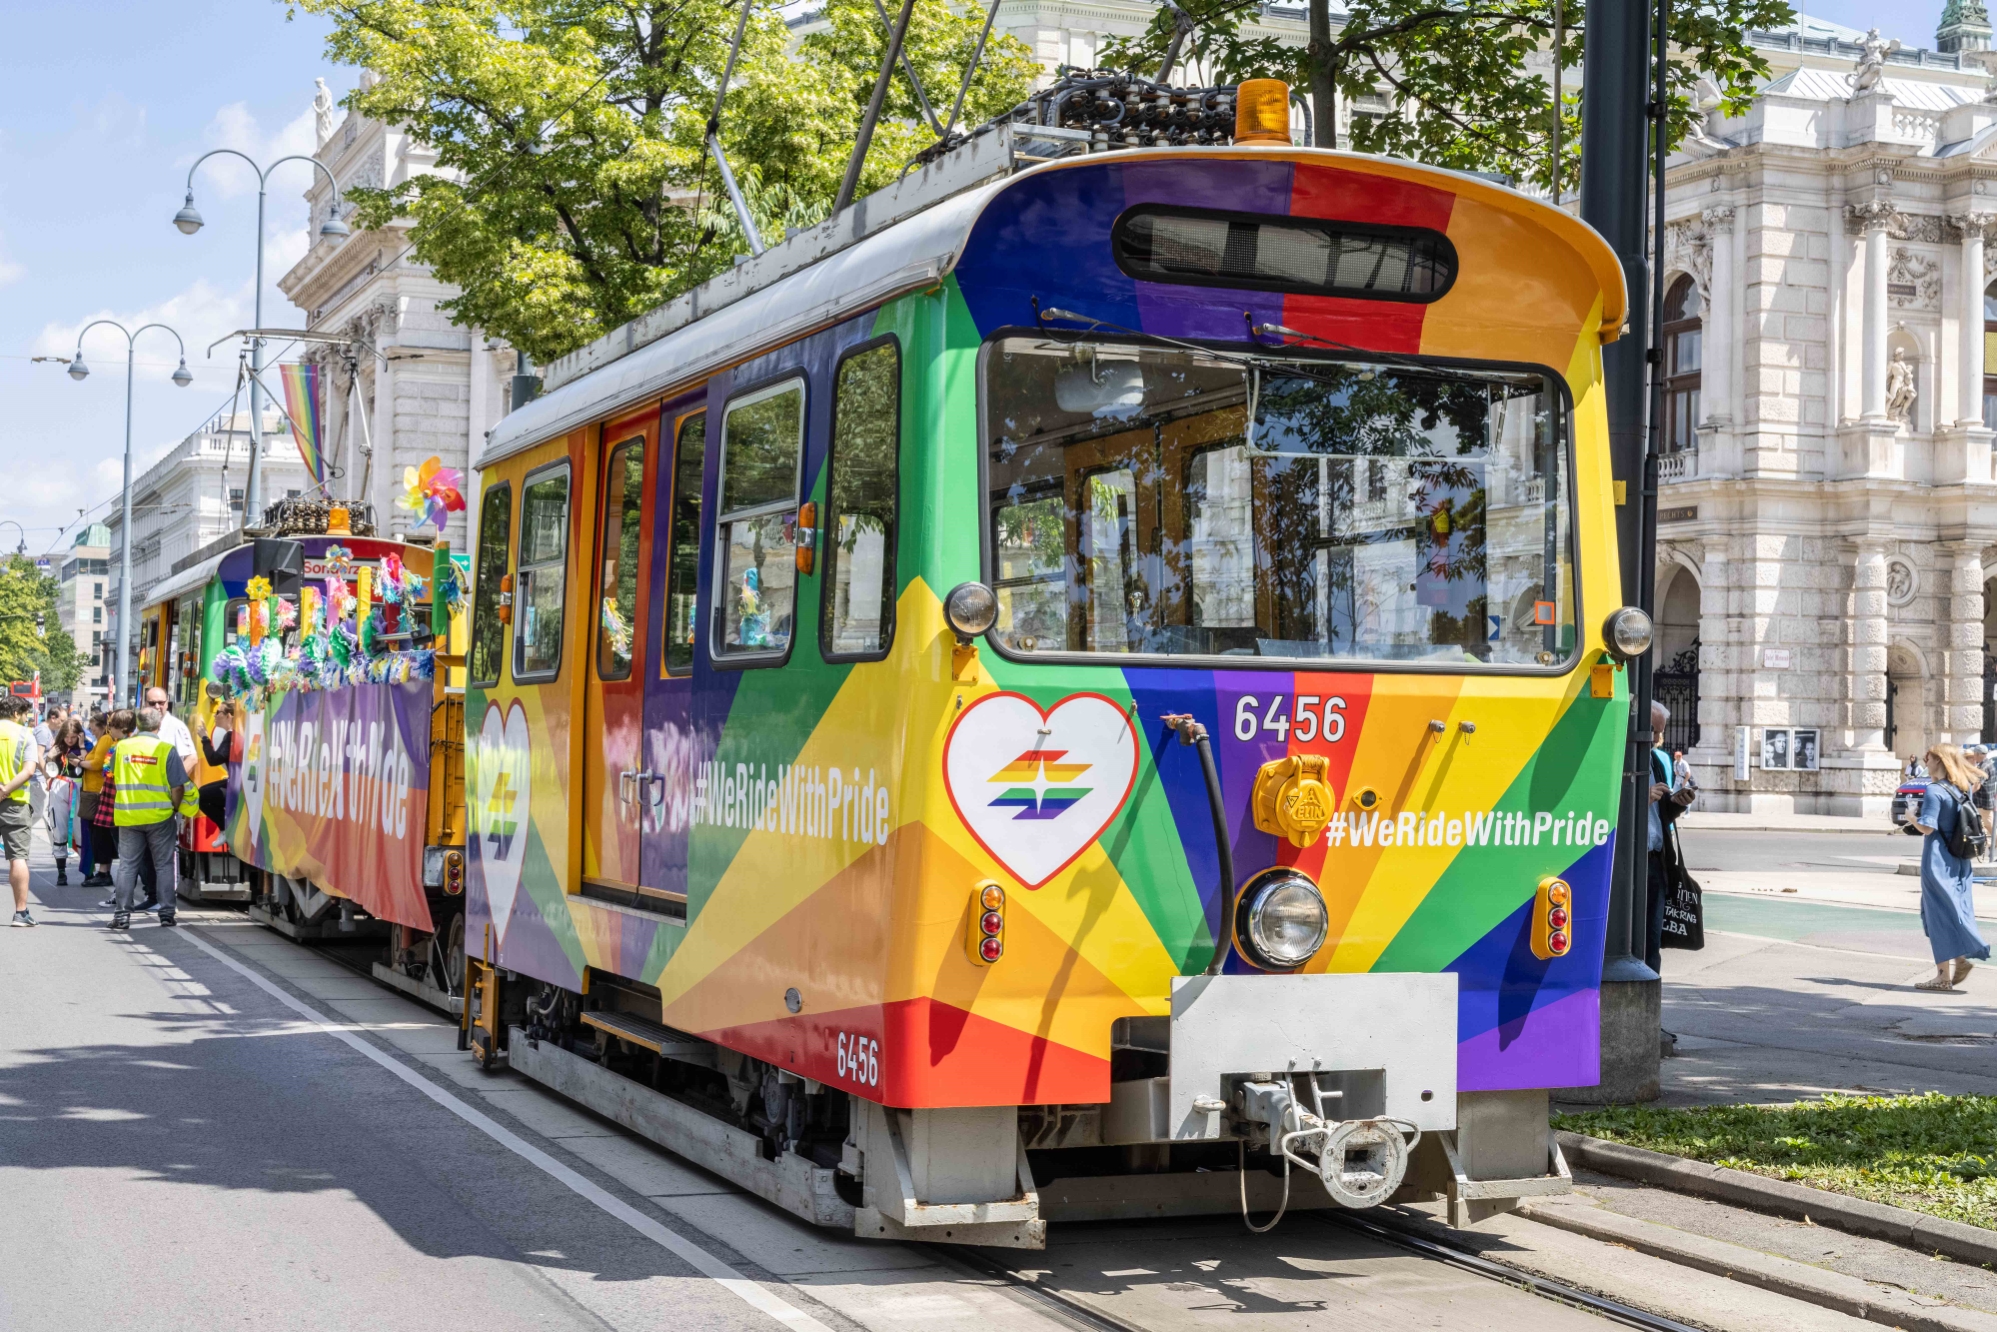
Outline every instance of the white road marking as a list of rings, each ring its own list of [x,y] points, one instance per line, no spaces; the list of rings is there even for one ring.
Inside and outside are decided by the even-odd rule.
[[[335,1037],[599,1208],[689,1264],[751,1306],[789,1327],[812,1332],[833,1332],[825,1324],[751,1280],[699,1246],[621,1200],[396,1059],[363,1040],[190,931],[181,936],[306,1019],[316,1030]]]

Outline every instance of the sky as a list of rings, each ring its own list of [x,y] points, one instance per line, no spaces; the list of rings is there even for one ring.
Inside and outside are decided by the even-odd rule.
[[[134,477],[232,399],[237,344],[207,345],[252,321],[256,194],[253,173],[236,158],[216,158],[201,166],[194,193],[207,225],[191,239],[171,226],[193,161],[209,148],[236,147],[262,162],[312,150],[313,79],[324,76],[337,99],[353,86],[357,71],[331,65],[322,53],[327,22],[304,13],[289,19],[280,0],[92,0],[87,6],[7,4],[8,41],[0,45],[0,552],[24,539],[31,554],[68,547],[78,524],[104,513],[119,493],[124,436],[124,338],[115,329],[96,328],[84,347],[92,374],[79,384],[36,355],[71,355],[79,328],[95,318],[168,323],[184,338],[194,384],[179,390],[169,380],[179,357],[172,336],[153,329],[139,343],[133,398]],[[265,326],[301,327],[305,319],[275,285],[306,248],[304,191],[312,168],[290,162],[272,175],[266,226]],[[1910,45],[1931,45],[1943,0],[1815,0],[1805,14],[1862,29],[1876,25]]]
[[[83,346],[91,374],[80,384],[36,355],[72,355],[79,329],[94,318],[111,317],[131,328],[158,320],[182,336],[195,382],[183,390],[169,381],[180,356],[172,335],[154,329],[139,339],[132,400],[134,477],[231,400],[237,344],[207,345],[253,320],[256,175],[237,157],[217,157],[200,166],[195,200],[208,225],[190,239],[172,226],[192,163],[207,148],[235,147],[261,162],[313,150],[313,78],[324,76],[337,99],[353,86],[357,71],[331,65],[322,52],[327,23],[303,13],[291,20],[275,0],[180,0],[173,4],[93,0],[85,6],[7,4],[8,41],[0,45],[0,552],[15,549],[24,527],[30,554],[69,546],[81,507],[102,514],[120,490],[124,439],[126,341],[115,328],[95,328]],[[266,222],[264,324],[301,328],[305,316],[278,291],[275,281],[304,254],[306,212],[302,194],[314,169],[294,161],[272,172]]]

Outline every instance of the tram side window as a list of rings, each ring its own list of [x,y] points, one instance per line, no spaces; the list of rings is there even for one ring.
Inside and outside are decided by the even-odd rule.
[[[715,639],[717,657],[780,656],[788,650],[794,627],[796,582],[795,557],[799,476],[802,448],[805,395],[801,379],[755,391],[729,404],[723,422],[720,514],[717,526],[719,578]]]
[[[885,343],[848,357],[840,366],[836,381],[833,434],[829,464],[825,599],[822,649],[827,658],[877,656],[885,652],[893,635],[896,586],[895,561],[897,521],[899,421],[899,349],[894,343]]]
[[[640,519],[645,480],[645,441],[642,436],[617,444],[605,469],[605,498],[599,586],[600,603],[597,642],[597,671],[602,680],[628,679],[632,668],[641,527]]]
[[[504,483],[487,488],[481,502],[471,646],[468,675],[471,683],[486,687],[497,683],[507,627],[499,619],[499,594],[510,563],[511,485]]]
[[[675,458],[672,497],[671,543],[667,581],[664,665],[668,674],[681,675],[690,672],[693,662],[698,609],[698,574],[706,415],[704,411],[688,417],[679,428]]]
[[[560,669],[565,605],[566,546],[569,529],[570,474],[567,463],[528,479],[523,488],[521,511],[521,541],[516,581],[515,616],[518,630],[514,640],[513,675],[517,682],[551,679]]]

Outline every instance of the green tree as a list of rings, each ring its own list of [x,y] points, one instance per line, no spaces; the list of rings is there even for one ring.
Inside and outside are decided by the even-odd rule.
[[[1260,0],[1181,0],[1163,5],[1143,35],[1107,44],[1101,58],[1106,66],[1157,72],[1178,24],[1186,25],[1180,68],[1193,61],[1218,84],[1269,76],[1312,91],[1319,107],[1332,87],[1347,104],[1367,98],[1367,109],[1352,116],[1348,142],[1339,143],[1335,117],[1314,109],[1318,144],[1398,156],[1461,170],[1491,171],[1551,189],[1553,105],[1547,70],[1539,62],[1556,44],[1555,0],[1351,0],[1337,30],[1330,26],[1327,0],[1310,0],[1312,39],[1308,48],[1243,33],[1244,24],[1260,15]],[[1778,28],[1795,17],[1787,0],[1684,0],[1671,6],[1671,143],[1677,143],[1694,124],[1694,86],[1703,73],[1717,86],[1720,106],[1742,113],[1770,68],[1746,41],[1747,30]],[[1563,90],[1561,185],[1569,189],[1578,177],[1580,123],[1578,78]],[[1582,65],[1587,0],[1565,0],[1560,60],[1571,71]]]
[[[87,661],[58,621],[58,579],[38,570],[34,562],[24,555],[13,555],[0,565],[0,683],[31,680],[39,669],[44,693],[67,691],[76,684]]]
[[[829,214],[885,44],[885,26],[873,0],[828,0],[825,28],[797,42],[770,0],[295,0],[296,7],[332,18],[329,55],[374,75],[345,100],[354,110],[400,126],[435,149],[443,174],[421,175],[401,185],[349,192],[363,226],[409,217],[415,256],[462,291],[447,307],[458,322],[483,328],[543,361],[571,350],[721,271],[748,248],[704,140],[742,2],[754,5],[722,121],[721,138],[765,242]],[[939,115],[947,115],[983,23],[980,9],[954,12],[944,0],[917,0],[906,50]],[[865,166],[863,190],[886,184],[935,136],[920,120],[907,79],[898,73]],[[1016,103],[1029,90],[1035,66],[1022,43],[994,33],[968,94],[964,119],[974,124]]]

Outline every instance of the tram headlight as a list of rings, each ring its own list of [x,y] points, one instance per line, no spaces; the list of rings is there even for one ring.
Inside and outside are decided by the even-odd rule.
[[[957,585],[945,596],[944,607],[946,619],[960,640],[967,643],[989,631],[996,621],[998,609],[995,591],[981,582],[969,581]]]
[[[1291,970],[1303,965],[1323,946],[1328,933],[1328,911],[1320,890],[1308,877],[1294,870],[1276,868],[1258,877],[1244,890],[1238,902],[1235,921],[1237,945],[1253,964],[1271,970]]]
[[[1653,642],[1654,627],[1650,616],[1640,608],[1633,606],[1624,606],[1611,614],[1604,623],[1603,630],[1605,643],[1609,651],[1622,660],[1629,660],[1648,652]]]

